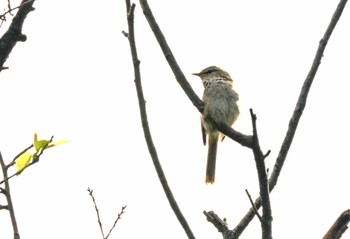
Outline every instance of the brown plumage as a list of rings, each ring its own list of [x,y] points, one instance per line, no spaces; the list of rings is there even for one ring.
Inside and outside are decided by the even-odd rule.
[[[194,75],[199,76],[202,80],[205,89],[203,96],[204,108],[201,119],[202,135],[204,146],[206,143],[206,137],[208,134],[208,152],[206,174],[206,178],[205,182],[212,184],[215,180],[215,174],[216,158],[218,143],[220,139],[222,140],[224,136],[221,132],[217,130],[213,124],[207,118],[213,119],[217,123],[221,124],[223,123],[232,126],[239,114],[238,102],[239,98],[238,94],[234,91],[232,78],[230,76],[227,72],[215,66],[210,67],[206,68],[199,73],[194,73]]]

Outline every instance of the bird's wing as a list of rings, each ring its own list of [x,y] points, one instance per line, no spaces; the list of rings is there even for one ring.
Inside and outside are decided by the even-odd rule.
[[[206,145],[206,131],[204,127],[202,121],[201,124],[202,137],[204,145]]]

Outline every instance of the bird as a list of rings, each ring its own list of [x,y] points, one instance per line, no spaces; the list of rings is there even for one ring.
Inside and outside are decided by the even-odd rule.
[[[215,181],[215,173],[217,149],[219,140],[223,140],[225,136],[218,130],[212,122],[213,121],[217,124],[224,124],[232,126],[240,114],[238,103],[239,97],[238,93],[234,90],[232,77],[227,72],[215,66],[210,66],[197,73],[192,74],[200,77],[204,87],[204,91],[202,99],[204,106],[201,118],[202,137],[204,145],[206,145],[206,140],[208,135],[208,150],[206,172],[206,176],[205,180],[206,184],[213,184]]]

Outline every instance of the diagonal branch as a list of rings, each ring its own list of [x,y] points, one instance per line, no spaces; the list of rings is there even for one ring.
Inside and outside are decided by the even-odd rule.
[[[140,62],[138,58],[136,47],[134,31],[134,14],[135,4],[130,5],[130,0],[126,0],[127,12],[127,16],[129,32],[127,33],[123,33],[129,40],[132,58],[134,69],[135,78],[135,82],[139,104],[141,118],[144,134],[148,148],[150,154],[161,184],[166,195],[170,205],[182,227],[189,238],[193,239],[195,238],[175,199],[169,186],[159,160],[155,146],[154,146],[149,126],[147,117],[145,101],[142,88],[140,69]]]
[[[337,219],[329,230],[323,238],[324,239],[340,239],[342,235],[348,228],[348,226],[347,226],[350,221],[350,209],[349,209],[345,211],[337,218]]]
[[[319,45],[310,70],[305,80],[303,85],[292,116],[290,120],[288,129],[285,137],[281,147],[272,173],[269,182],[269,187],[271,192],[276,184],[292,142],[300,119],[304,109],[306,105],[308,94],[324,53],[325,48],[332,33],[338,21],[339,20],[347,2],[347,0],[340,0],[340,1],[336,9],[328,26],[324,35],[320,41]],[[233,238],[238,238],[248,225],[253,218],[255,214],[254,210],[252,207],[238,225],[233,230]],[[262,198],[258,197],[255,202],[255,207],[260,209],[261,203],[261,199]]]
[[[125,213],[125,210],[127,206],[125,205],[126,206],[122,206],[122,208],[120,212],[118,213],[117,217],[109,231],[106,237],[104,238],[107,239],[108,239],[108,238],[111,234],[111,233],[115,227],[119,220],[121,220],[121,216]]]
[[[201,113],[203,110],[203,103],[193,90],[191,86],[186,79],[177,62],[169,46],[168,45],[166,40],[158,25],[148,4],[147,0],[139,0],[144,14],[157,40],[162,50],[164,55],[170,66],[178,82],[183,89],[186,94]]]

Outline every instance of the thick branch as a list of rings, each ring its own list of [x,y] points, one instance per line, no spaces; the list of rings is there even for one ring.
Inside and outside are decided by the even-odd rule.
[[[9,27],[9,28],[0,40],[0,71],[7,68],[3,66],[5,65],[4,64],[12,50],[18,41],[26,41],[26,36],[22,34],[22,28],[24,21],[26,17],[29,12],[34,10],[33,5],[33,4],[35,0],[23,0],[15,16],[12,20],[12,22]]]
[[[338,21],[339,20],[347,2],[347,0],[341,0],[338,5],[327,28],[325,33],[320,42],[310,70],[305,80],[303,85],[292,116],[290,120],[288,129],[277,158],[275,163],[274,168],[269,181],[269,186],[271,192],[277,183],[278,178],[281,171],[290,147],[298,125],[300,119],[306,104],[307,97],[318,68],[321,62],[326,46],[331,35]],[[238,238],[248,225],[253,218],[255,214],[252,207],[245,216],[237,226],[233,230],[233,238]],[[261,199],[260,197],[255,200],[255,207],[258,208],[261,206]]]
[[[14,235],[14,239],[20,239],[17,223],[14,211],[10,190],[10,186],[8,180],[6,180],[8,178],[8,174],[7,172],[8,168],[3,160],[1,152],[0,153],[0,167],[1,165],[4,180],[5,180],[5,187],[3,192],[6,198],[7,204],[7,209],[9,210],[10,216],[11,221]]]
[[[139,104],[140,112],[144,134],[148,148],[150,154],[154,165],[158,175],[160,181],[169,203],[177,218],[184,230],[188,237],[193,239],[195,238],[185,218],[180,210],[169,186],[158,157],[156,149],[154,145],[148,123],[145,101],[142,88],[140,69],[140,62],[137,55],[134,32],[134,14],[135,4],[130,5],[130,1],[126,0],[127,12],[127,17],[129,30],[128,34],[124,33],[124,35],[128,37],[130,45],[134,69],[135,78],[135,82]]]
[[[218,231],[222,233],[225,239],[230,232],[230,231],[228,228],[226,221],[221,219],[217,214],[212,211],[206,212],[208,211],[204,211],[203,213],[206,217],[208,221],[214,225],[214,227],[216,227]]]
[[[337,219],[329,230],[323,238],[324,239],[340,239],[342,235],[348,228],[348,226],[347,226],[350,221],[350,209],[349,209],[345,211],[337,218]]]
[[[272,239],[272,217],[268,181],[266,168],[264,158],[265,160],[265,155],[262,153],[259,142],[256,124],[256,115],[254,114],[252,109],[250,109],[251,119],[252,117],[253,137],[253,148],[252,148],[256,165],[258,175],[259,183],[259,188],[260,196],[262,203],[262,218],[261,222],[262,232],[262,239]],[[253,210],[256,211],[256,207],[255,209],[253,205]]]

